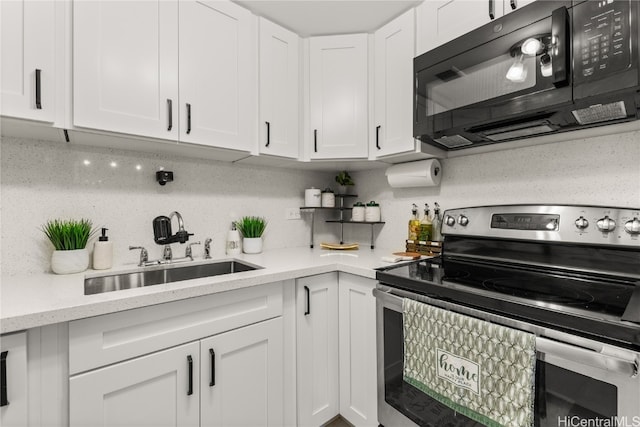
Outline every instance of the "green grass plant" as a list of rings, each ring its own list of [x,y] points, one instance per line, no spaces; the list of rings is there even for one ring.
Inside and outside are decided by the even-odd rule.
[[[250,216],[246,216],[235,222],[236,226],[239,231],[243,237],[248,238],[258,238],[262,236],[267,225],[267,221],[264,217]]]
[[[64,220],[54,219],[47,222],[42,226],[42,230],[51,242],[56,250],[71,250],[84,249],[88,241],[95,233],[98,229],[92,229],[92,223],[89,219],[73,220]]]

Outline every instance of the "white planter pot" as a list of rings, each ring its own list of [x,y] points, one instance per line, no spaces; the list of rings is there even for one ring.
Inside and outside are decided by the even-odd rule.
[[[243,252],[249,254],[254,254],[261,253],[263,248],[263,241],[261,237],[259,238],[243,238]]]
[[[51,267],[54,273],[59,274],[67,274],[78,273],[86,270],[89,265],[89,251],[86,249],[70,250],[55,250],[52,255],[51,262]]]

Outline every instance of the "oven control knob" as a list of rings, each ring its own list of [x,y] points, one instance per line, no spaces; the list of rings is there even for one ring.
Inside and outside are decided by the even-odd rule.
[[[462,226],[467,226],[469,222],[469,219],[464,215],[460,215],[458,218],[457,222]]]
[[[633,218],[633,219],[626,222],[624,227],[626,232],[633,235],[637,235],[640,234],[640,219],[636,218]]]
[[[607,216],[605,216],[605,217],[598,220],[596,224],[598,229],[602,232],[609,232],[613,231],[616,227],[616,222],[612,219]]]
[[[454,217],[448,215],[445,219],[445,223],[446,225],[451,227],[455,225],[456,222]]]
[[[587,228],[589,225],[589,223],[587,219],[586,219],[582,216],[579,217],[579,218],[575,220],[575,225],[579,230],[583,230]]]

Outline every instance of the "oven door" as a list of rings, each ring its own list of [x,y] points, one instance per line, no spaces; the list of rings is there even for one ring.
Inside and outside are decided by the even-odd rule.
[[[496,142],[551,132],[567,124],[571,117],[558,112],[558,107],[570,105],[572,101],[570,58],[571,47],[569,18],[571,2],[536,2],[521,9],[414,59],[415,84],[414,93],[414,136],[428,143],[436,143],[448,149],[462,148],[470,144]],[[539,49],[523,47],[524,41],[537,40],[540,45]]]
[[[581,420],[592,420],[590,425],[598,425],[596,419],[616,419],[626,423],[610,425],[640,425],[640,381],[638,377],[637,366],[640,357],[637,353],[558,332],[469,308],[385,286],[380,284],[374,292],[377,303],[378,420],[382,426],[477,426],[481,425],[440,403],[403,381],[404,347],[402,317],[402,298],[408,298],[482,319],[535,333],[537,353],[535,392],[535,425],[545,427],[580,425]],[[548,331],[554,339],[544,338],[544,331]]]

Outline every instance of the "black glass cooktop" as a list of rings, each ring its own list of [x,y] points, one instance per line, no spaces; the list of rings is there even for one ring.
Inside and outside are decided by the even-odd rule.
[[[536,323],[583,332],[602,338],[622,339],[640,345],[640,325],[620,320],[627,309],[638,284],[637,279],[584,273],[516,264],[477,260],[465,260],[454,257],[444,257],[410,263],[384,269],[378,272],[377,279],[384,284],[431,297],[467,305],[532,321]]]

